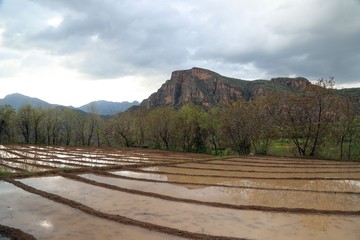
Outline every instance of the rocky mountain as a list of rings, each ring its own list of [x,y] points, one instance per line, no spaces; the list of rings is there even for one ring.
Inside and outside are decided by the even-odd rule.
[[[171,78],[164,83],[157,92],[153,93],[148,99],[143,100],[141,106],[152,108],[159,106],[169,106],[177,108],[189,103],[193,103],[201,106],[207,109],[212,106],[219,106],[224,105],[242,98],[247,100],[261,96],[273,91],[303,91],[310,82],[305,78],[300,77],[296,78],[274,78],[270,80],[258,80],[250,81],[226,77],[209,70],[198,68],[193,68],[188,70],[174,71],[171,76]]]
[[[15,94],[10,94],[6,96],[2,99],[0,99],[0,105],[9,105],[13,107],[16,111],[22,106],[29,104],[34,107],[47,108],[56,108],[54,107],[63,108],[68,108],[84,112],[90,112],[94,109],[97,114],[104,115],[110,115],[119,113],[124,111],[133,106],[139,105],[139,102],[135,101],[130,103],[131,102],[120,102],[98,101],[92,102],[88,104],[82,106],[78,108],[62,106],[63,105],[52,104],[37,98],[30,97],[17,93],[13,93]]]
[[[82,106],[77,109],[79,109],[85,112],[90,112],[94,111],[99,114],[102,115],[111,115],[126,111],[128,109],[133,106],[136,106],[140,104],[140,103],[136,101],[130,102],[125,101],[123,102],[114,102],[101,100],[99,101],[95,101]]]

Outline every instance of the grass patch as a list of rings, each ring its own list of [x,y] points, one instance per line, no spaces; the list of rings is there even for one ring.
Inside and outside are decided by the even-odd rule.
[[[268,151],[268,154],[278,156],[289,156],[293,157],[294,155],[294,145],[290,140],[286,139],[281,139],[277,140],[274,140],[272,141]]]
[[[3,176],[7,176],[13,174],[13,172],[1,169],[0,170],[0,177]]]

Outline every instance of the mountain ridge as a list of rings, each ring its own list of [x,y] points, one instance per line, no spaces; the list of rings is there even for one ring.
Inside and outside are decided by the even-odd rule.
[[[301,77],[294,78],[282,77],[273,78],[269,80],[260,79],[251,81],[223,76],[210,70],[195,67],[187,70],[178,70],[171,73],[171,78],[164,83],[156,92],[152,94],[146,99],[142,101],[140,105],[150,109],[160,106],[169,106],[178,108],[189,103],[193,103],[207,109],[213,106],[223,106],[242,98],[246,100],[265,95],[270,92],[277,91],[295,91],[300,92],[305,90],[306,86],[312,84],[308,79]]]
[[[52,104],[38,98],[28,96],[18,93],[7,94],[3,99],[0,99],[0,105],[9,105],[13,107],[16,111],[25,105],[29,104],[34,107],[47,108],[56,108],[56,107],[73,109],[78,110],[89,113],[95,109],[95,113],[102,115],[111,115],[119,113],[125,111],[132,106],[138,105],[140,103],[136,101],[130,102],[125,101],[123,102],[113,102],[104,100],[94,101],[79,107],[67,106],[56,104]],[[91,108],[93,105],[94,109]]]

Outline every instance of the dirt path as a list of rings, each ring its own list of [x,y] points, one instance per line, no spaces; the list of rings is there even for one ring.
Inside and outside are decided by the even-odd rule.
[[[18,229],[5,226],[1,225],[0,226],[0,234],[2,234],[9,238],[13,240],[36,240],[36,238],[31,235],[24,232]]]

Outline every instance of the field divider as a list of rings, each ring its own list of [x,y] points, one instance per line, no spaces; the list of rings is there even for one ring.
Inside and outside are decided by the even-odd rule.
[[[124,192],[131,194],[139,195],[143,196],[156,198],[169,201],[185,203],[208,206],[212,207],[238,210],[276,212],[299,214],[312,214],[321,215],[325,214],[338,215],[347,215],[360,216],[360,211],[327,210],[323,210],[306,208],[295,208],[277,207],[273,207],[254,205],[236,205],[224,203],[214,202],[209,202],[190,199],[173,197],[156,193],[137,190],[125,188],[117,186],[99,182],[81,177],[76,175],[68,174],[59,174],[62,176],[69,179],[100,187],[112,190]]]
[[[247,159],[231,157],[229,158],[225,158],[221,160],[225,162],[236,163],[249,163],[253,164],[260,163],[258,164],[277,165],[284,165],[295,166],[299,165],[306,166],[339,166],[360,166],[360,164],[355,162],[338,162],[338,164],[333,163],[329,163],[319,162],[322,160],[315,160],[314,158],[313,162],[297,162],[299,163],[293,162],[276,162],[276,160],[269,160],[274,162],[259,161],[255,162],[256,161],[251,161],[251,158],[245,158]]]
[[[6,168],[17,171],[22,172],[24,172],[27,171],[21,168],[10,166],[3,163],[0,163],[0,166],[6,167]]]
[[[254,173],[268,173],[283,174],[281,173],[288,174],[294,173],[305,174],[309,174],[328,173],[335,173],[333,174],[342,173],[360,173],[360,170],[356,171],[337,172],[327,172],[329,171],[324,172],[320,171],[313,172],[305,171],[301,172],[297,172],[287,171],[289,172],[283,171],[268,171],[250,170],[232,169],[226,169],[210,168],[206,168],[192,167],[180,166],[174,165],[169,167],[173,168],[188,169],[203,170],[218,171],[231,172],[235,172]]]
[[[30,163],[26,162],[20,160],[24,160],[26,161],[26,159],[22,158],[22,159],[20,158],[15,160],[16,159],[6,160],[6,161],[20,164],[27,165],[35,167],[37,167],[45,169],[56,169],[56,167],[51,166],[47,165],[43,165],[34,163]],[[33,159],[29,159],[29,160],[34,161]],[[27,170],[22,169],[25,171]]]
[[[40,190],[25,184],[14,179],[6,178],[4,180],[11,184],[28,192],[38,195],[42,197],[67,206],[77,209],[90,215],[116,222],[127,225],[130,225],[139,227],[154,231],[161,232],[167,234],[174,235],[190,239],[207,240],[248,240],[245,238],[240,238],[220,236],[211,235],[200,233],[196,233],[169,227],[163,226],[141,221],[136,220],[119,215],[105,213],[94,209],[88,206],[78,202],[63,197],[55,194]]]
[[[294,169],[292,168],[305,169],[309,169],[319,168],[324,169],[329,168],[327,169],[345,168],[349,168],[354,169],[359,168],[360,170],[360,164],[358,165],[341,165],[337,166],[333,165],[327,166],[298,166],[294,167],[294,166],[275,165],[271,166],[267,165],[263,165],[251,164],[254,162],[242,162],[238,164],[229,163],[211,163],[212,159],[210,162],[198,162],[195,164],[206,165],[210,165],[227,166],[231,166],[248,167],[267,168],[287,168]],[[188,163],[186,162],[182,163],[184,164]]]
[[[195,183],[183,182],[177,181],[159,180],[142,178],[138,178],[119,175],[107,172],[101,171],[88,172],[96,175],[108,177],[112,178],[116,178],[136,181],[143,182],[159,183],[172,184],[191,185],[208,187],[231,188],[247,189],[258,190],[283,191],[303,192],[318,193],[331,194],[360,195],[360,192],[356,192],[344,191],[345,192],[337,191],[324,191],[314,190],[302,189],[280,188],[269,188],[261,187],[239,186],[234,186],[222,184],[217,184]]]
[[[153,174],[174,175],[182,176],[201,177],[210,177],[221,178],[242,179],[252,179],[273,180],[352,180],[359,181],[360,179],[360,178],[330,178],[322,177],[324,178],[316,177],[307,177],[303,178],[299,177],[288,177],[284,178],[268,177],[256,177],[236,176],[220,175],[216,175],[196,174],[174,173],[161,171],[155,171],[139,169],[132,169],[132,171]],[[143,168],[148,168],[153,166],[148,166],[150,167],[145,167]]]
[[[5,234],[5,236],[10,238],[11,239],[28,240],[35,240],[37,239],[33,236],[29,234],[22,231],[22,230],[6,226],[2,225],[0,225],[0,232],[1,234]]]
[[[183,161],[177,161],[176,162],[172,162],[150,163],[149,162],[143,163],[136,163],[128,165],[120,165],[104,166],[100,166],[92,167],[86,166],[79,168],[75,168],[65,169],[53,167],[48,167],[49,170],[41,171],[30,172],[26,171],[13,173],[5,177],[17,178],[38,177],[55,175],[59,173],[84,173],[94,171],[106,171],[127,170],[131,170],[139,168],[153,167],[164,166],[183,163]],[[193,159],[187,163],[192,163],[200,161],[209,161],[220,158],[213,158],[209,159]],[[36,167],[45,166],[46,169],[46,165],[40,165]],[[4,177],[0,176],[0,180]],[[23,162],[18,162],[24,164]],[[14,161],[16,160],[11,160]]]

